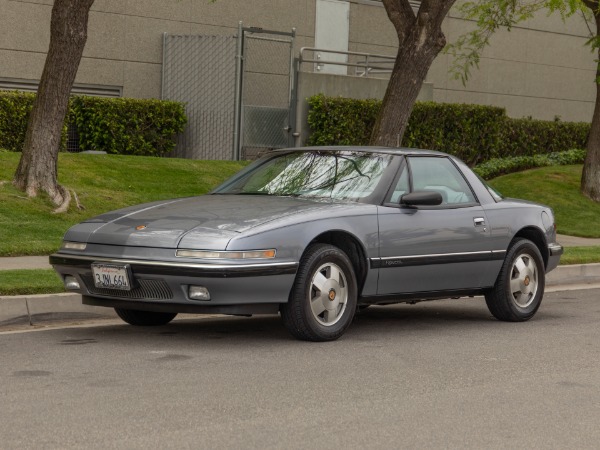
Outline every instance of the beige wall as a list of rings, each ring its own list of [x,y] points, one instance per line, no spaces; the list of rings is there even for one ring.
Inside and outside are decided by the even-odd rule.
[[[123,87],[123,96],[144,97],[159,97],[160,92],[163,33],[202,34],[235,34],[238,21],[243,20],[245,25],[287,31],[296,26],[298,36],[296,48],[314,45],[315,0],[220,0],[213,4],[205,0],[96,0],[90,16],[89,37],[77,78],[78,83]],[[506,107],[509,115],[517,117],[526,116],[549,119],[559,116],[564,120],[591,120],[595,95],[595,65],[593,56],[584,45],[587,28],[579,17],[565,24],[558,18],[542,14],[523,27],[517,27],[510,33],[502,32],[493,37],[492,46],[483,55],[479,70],[474,70],[470,82],[465,86],[448,76],[449,57],[441,54],[430,70],[427,81],[433,84],[433,100],[440,101],[491,104]],[[51,0],[0,0],[0,77],[35,80],[40,77],[48,44]],[[397,39],[382,6],[367,0],[353,0],[350,9],[350,50],[394,55]],[[451,13],[444,26],[449,43],[470,26]]]
[[[487,104],[505,107],[508,115],[515,117],[531,117],[551,120],[558,116],[563,120],[576,121],[590,121],[593,113],[595,94],[594,78],[596,69],[593,55],[585,44],[588,31],[582,18],[578,15],[564,23],[557,14],[549,17],[544,12],[523,25],[513,28],[511,32],[501,31],[492,37],[491,45],[483,54],[478,68],[472,69],[470,78],[465,86],[448,73],[452,62],[449,56],[440,54],[430,69],[427,79],[434,87],[433,100],[440,102],[450,102]],[[394,55],[397,44],[396,35],[381,5],[367,0],[356,0],[351,8],[350,25],[350,50],[383,54]],[[458,18],[457,12],[453,10],[443,24],[448,43],[454,42],[460,35],[473,27],[473,23]]]

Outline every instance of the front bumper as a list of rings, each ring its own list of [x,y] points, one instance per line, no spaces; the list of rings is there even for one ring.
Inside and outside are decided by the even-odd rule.
[[[546,269],[546,273],[547,273],[554,269],[558,266],[560,260],[560,256],[564,253],[564,247],[557,243],[548,244],[548,263]]]
[[[225,310],[239,310],[231,306],[274,305],[287,302],[295,277],[298,266],[296,262],[221,263],[217,264],[210,264],[187,261],[156,261],[140,259],[66,254],[58,252],[50,256],[50,263],[63,279],[68,275],[75,277],[81,286],[78,291],[83,295],[85,303],[102,306],[177,312],[219,313]],[[133,280],[131,290],[106,289],[94,287],[92,275],[91,263],[102,263],[126,265],[130,267]],[[211,300],[194,300],[189,298],[187,289],[190,285],[206,287],[210,293]],[[253,308],[242,308],[248,310]]]

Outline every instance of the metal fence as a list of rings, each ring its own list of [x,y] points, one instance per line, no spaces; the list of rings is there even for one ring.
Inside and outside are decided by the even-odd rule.
[[[164,35],[163,42],[163,63],[162,98],[185,102],[188,122],[185,131],[177,137],[177,144],[172,156],[196,159],[232,159],[235,96],[236,68],[235,60],[236,50],[236,37],[230,36]]]
[[[252,28],[241,28],[242,41],[241,46],[242,63],[241,72],[241,136],[238,154],[242,159],[253,159],[263,150],[291,146],[291,99],[293,83],[293,44],[295,33],[278,32]]]
[[[290,33],[250,28],[245,28],[240,24],[237,36],[206,36],[164,35],[163,52],[162,98],[186,102],[187,128],[178,138],[173,156],[197,159],[253,159],[262,149],[279,148],[290,145],[292,71],[294,30]]]

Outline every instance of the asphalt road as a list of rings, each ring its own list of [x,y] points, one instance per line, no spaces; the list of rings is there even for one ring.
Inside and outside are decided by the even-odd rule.
[[[143,329],[117,324],[21,332],[0,333],[0,449],[49,448],[489,448],[599,448],[600,431],[600,289],[548,293],[537,316],[530,322],[518,324],[502,323],[492,319],[481,299],[460,300],[371,308],[360,316],[340,341],[319,344],[294,341],[275,317],[198,319],[178,321],[161,328]]]

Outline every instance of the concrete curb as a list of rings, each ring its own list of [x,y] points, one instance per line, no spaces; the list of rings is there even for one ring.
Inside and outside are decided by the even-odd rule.
[[[560,266],[548,274],[546,280],[546,286],[552,286],[564,285],[585,284],[600,283],[600,263],[596,263],[594,264],[568,265]]]
[[[112,318],[117,317],[113,309],[93,306],[83,305],[81,301],[81,295],[73,293],[62,293],[58,294],[25,295],[21,296],[0,296],[0,329],[7,326],[22,325],[36,325],[61,320],[82,320]]]
[[[81,295],[73,293],[60,293],[23,296],[0,296],[0,329],[18,325],[39,325],[56,321],[71,320],[75,321],[104,319],[117,317],[113,309],[85,305],[81,304]],[[600,287],[600,263],[595,264],[560,266],[549,274],[546,279],[546,285],[549,292]]]

